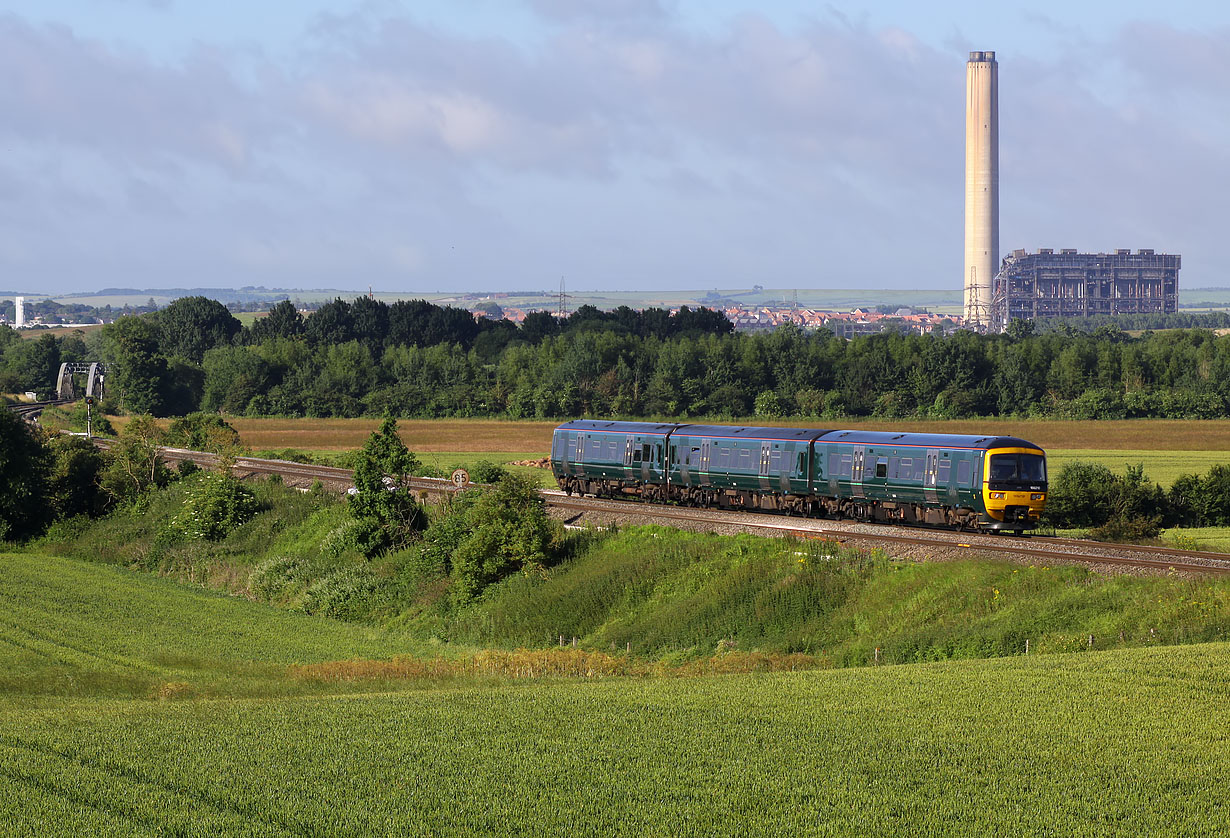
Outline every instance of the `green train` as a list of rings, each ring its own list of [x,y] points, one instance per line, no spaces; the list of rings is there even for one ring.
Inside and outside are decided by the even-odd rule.
[[[1036,527],[1046,504],[1047,482],[1045,451],[1017,437],[903,433],[868,431],[576,420],[555,428],[550,460],[556,481],[565,493],[634,498],[702,507],[785,512],[789,514],[1022,533]]]

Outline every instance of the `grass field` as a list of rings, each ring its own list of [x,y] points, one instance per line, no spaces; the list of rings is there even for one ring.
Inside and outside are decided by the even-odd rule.
[[[664,835],[1220,835],[1230,830],[1223,775],[1230,756],[1226,707],[1230,705],[1230,644],[1215,644],[827,671],[698,677],[452,678],[394,682],[297,682],[288,663],[391,652],[404,645],[394,636],[261,607],[126,571],[30,555],[0,556],[0,672],[0,832],[16,835],[325,835],[422,834]],[[129,672],[128,687],[87,674]]]
[[[1123,474],[1127,466],[1141,464],[1147,477],[1167,488],[1182,474],[1205,474],[1214,465],[1230,464],[1230,451],[1169,451],[1118,449],[1049,449],[1047,453],[1048,469],[1053,480],[1064,464],[1075,460],[1103,465],[1116,473]]]

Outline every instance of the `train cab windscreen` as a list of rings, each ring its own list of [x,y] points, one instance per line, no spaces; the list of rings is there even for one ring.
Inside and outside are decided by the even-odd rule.
[[[1040,454],[1016,453],[992,454],[990,461],[989,474],[989,482],[997,484],[1001,483],[1018,485],[1025,484],[1035,486],[1046,483],[1045,456]]]

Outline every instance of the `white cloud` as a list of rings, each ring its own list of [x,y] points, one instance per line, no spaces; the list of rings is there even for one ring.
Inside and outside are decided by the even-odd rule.
[[[524,285],[564,261],[578,274],[649,284],[746,285],[748,265],[800,284],[819,270],[865,284],[943,284],[960,269],[964,53],[937,51],[900,27],[872,28],[831,15],[788,28],[750,12],[705,35],[679,26],[668,5],[647,0],[576,3],[536,0],[534,10],[552,23],[534,43],[450,34],[407,16],[376,11],[321,19],[300,52],[277,65],[254,53],[203,46],[171,65],[136,50],[84,39],[65,26],[34,26],[13,15],[0,17],[0,141],[15,151],[0,157],[0,217],[29,222],[19,251],[57,250],[48,263],[68,277],[74,262],[117,273],[94,287],[171,259],[237,284],[295,285],[299,276],[328,284],[441,280]],[[1189,32],[1141,23],[1092,41],[1071,29],[1056,61],[1000,55],[1003,246],[1220,248],[1220,213],[1229,175],[1230,31]],[[153,218],[175,246],[148,241],[140,232]],[[687,275],[653,275],[653,265],[694,267]]]

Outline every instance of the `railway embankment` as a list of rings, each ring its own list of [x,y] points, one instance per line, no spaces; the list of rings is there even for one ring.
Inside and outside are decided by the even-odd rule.
[[[1230,639],[1230,579],[1223,577],[1131,576],[1039,560],[1006,561],[974,548],[940,562],[908,551],[841,538],[783,538],[692,532],[652,525],[555,530],[547,560],[506,572],[472,595],[459,597],[444,536],[429,529],[423,540],[385,557],[365,558],[348,542],[353,526],[345,500],[328,491],[298,491],[274,481],[251,481],[259,509],[251,519],[217,541],[172,539],[166,534],[192,492],[190,477],[95,522],[73,521],[58,526],[30,550],[129,567],[217,589],[284,609],[404,632],[418,640],[474,648],[543,650],[565,646],[646,660],[686,663],[724,653],[807,656],[806,666],[835,667],[1163,645]]]

